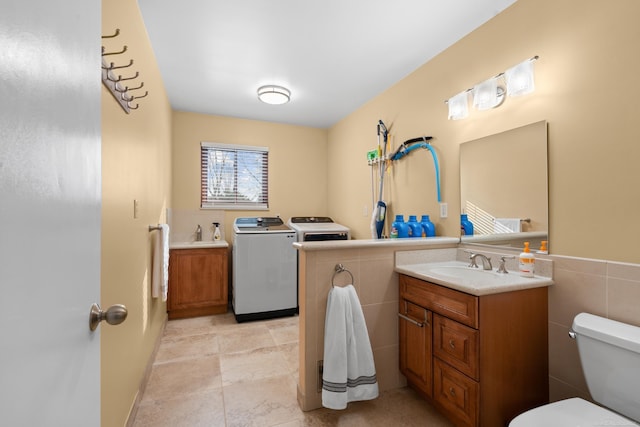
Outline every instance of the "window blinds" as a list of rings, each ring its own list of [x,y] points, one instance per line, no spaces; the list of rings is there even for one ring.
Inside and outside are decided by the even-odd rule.
[[[248,146],[201,142],[201,208],[230,209],[268,209],[268,148]]]

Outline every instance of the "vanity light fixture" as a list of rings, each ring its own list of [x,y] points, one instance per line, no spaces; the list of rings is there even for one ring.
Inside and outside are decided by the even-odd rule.
[[[507,85],[507,92],[509,96],[518,96],[528,94],[533,92],[535,88],[533,68],[533,62],[538,58],[537,56],[531,59],[526,60],[505,71],[505,78]]]
[[[482,111],[497,107],[504,102],[505,94],[504,88],[498,85],[498,75],[475,85],[473,89],[473,106],[478,110]]]
[[[454,96],[447,101],[449,109],[448,120],[459,120],[468,117],[469,112],[468,109],[468,96],[469,92],[470,91],[466,90]]]
[[[290,97],[291,93],[287,88],[281,86],[273,85],[266,85],[258,88],[257,93],[260,100],[265,103],[275,105],[279,105],[284,104],[290,101]]]
[[[518,96],[528,94],[534,91],[535,87],[534,83],[533,64],[539,57],[537,55],[524,61],[493,77],[475,85],[474,87],[466,90],[454,96],[445,102],[449,107],[449,120],[458,120],[468,117],[468,107],[467,102],[469,93],[473,94],[473,106],[480,111],[498,107],[505,101],[506,96]],[[506,88],[500,84],[500,79],[504,80]]]

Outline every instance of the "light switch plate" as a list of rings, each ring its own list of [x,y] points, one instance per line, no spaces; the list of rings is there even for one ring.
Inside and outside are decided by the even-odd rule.
[[[448,204],[446,203],[440,203],[440,218],[447,218],[448,216]]]

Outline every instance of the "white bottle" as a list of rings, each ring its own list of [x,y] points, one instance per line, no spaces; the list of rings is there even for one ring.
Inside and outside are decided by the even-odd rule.
[[[221,240],[221,233],[219,227],[219,223],[215,222],[214,221],[215,230],[213,235],[213,239],[214,241],[218,241]]]
[[[519,271],[522,277],[534,277],[535,263],[535,257],[530,251],[529,246],[530,242],[524,242],[524,248],[523,252],[519,255]]]

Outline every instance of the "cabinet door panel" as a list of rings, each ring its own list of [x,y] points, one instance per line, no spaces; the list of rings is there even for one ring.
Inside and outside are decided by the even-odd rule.
[[[400,317],[399,322],[400,348],[400,370],[414,386],[430,397],[432,396],[432,349],[431,340],[432,322],[431,313],[425,309],[405,301],[400,301],[400,313],[413,321]]]
[[[169,318],[188,317],[209,314],[226,311],[228,295],[227,288],[228,263],[227,248],[222,249],[200,249],[172,250],[170,254],[169,271],[169,291],[167,308],[169,312]]]

